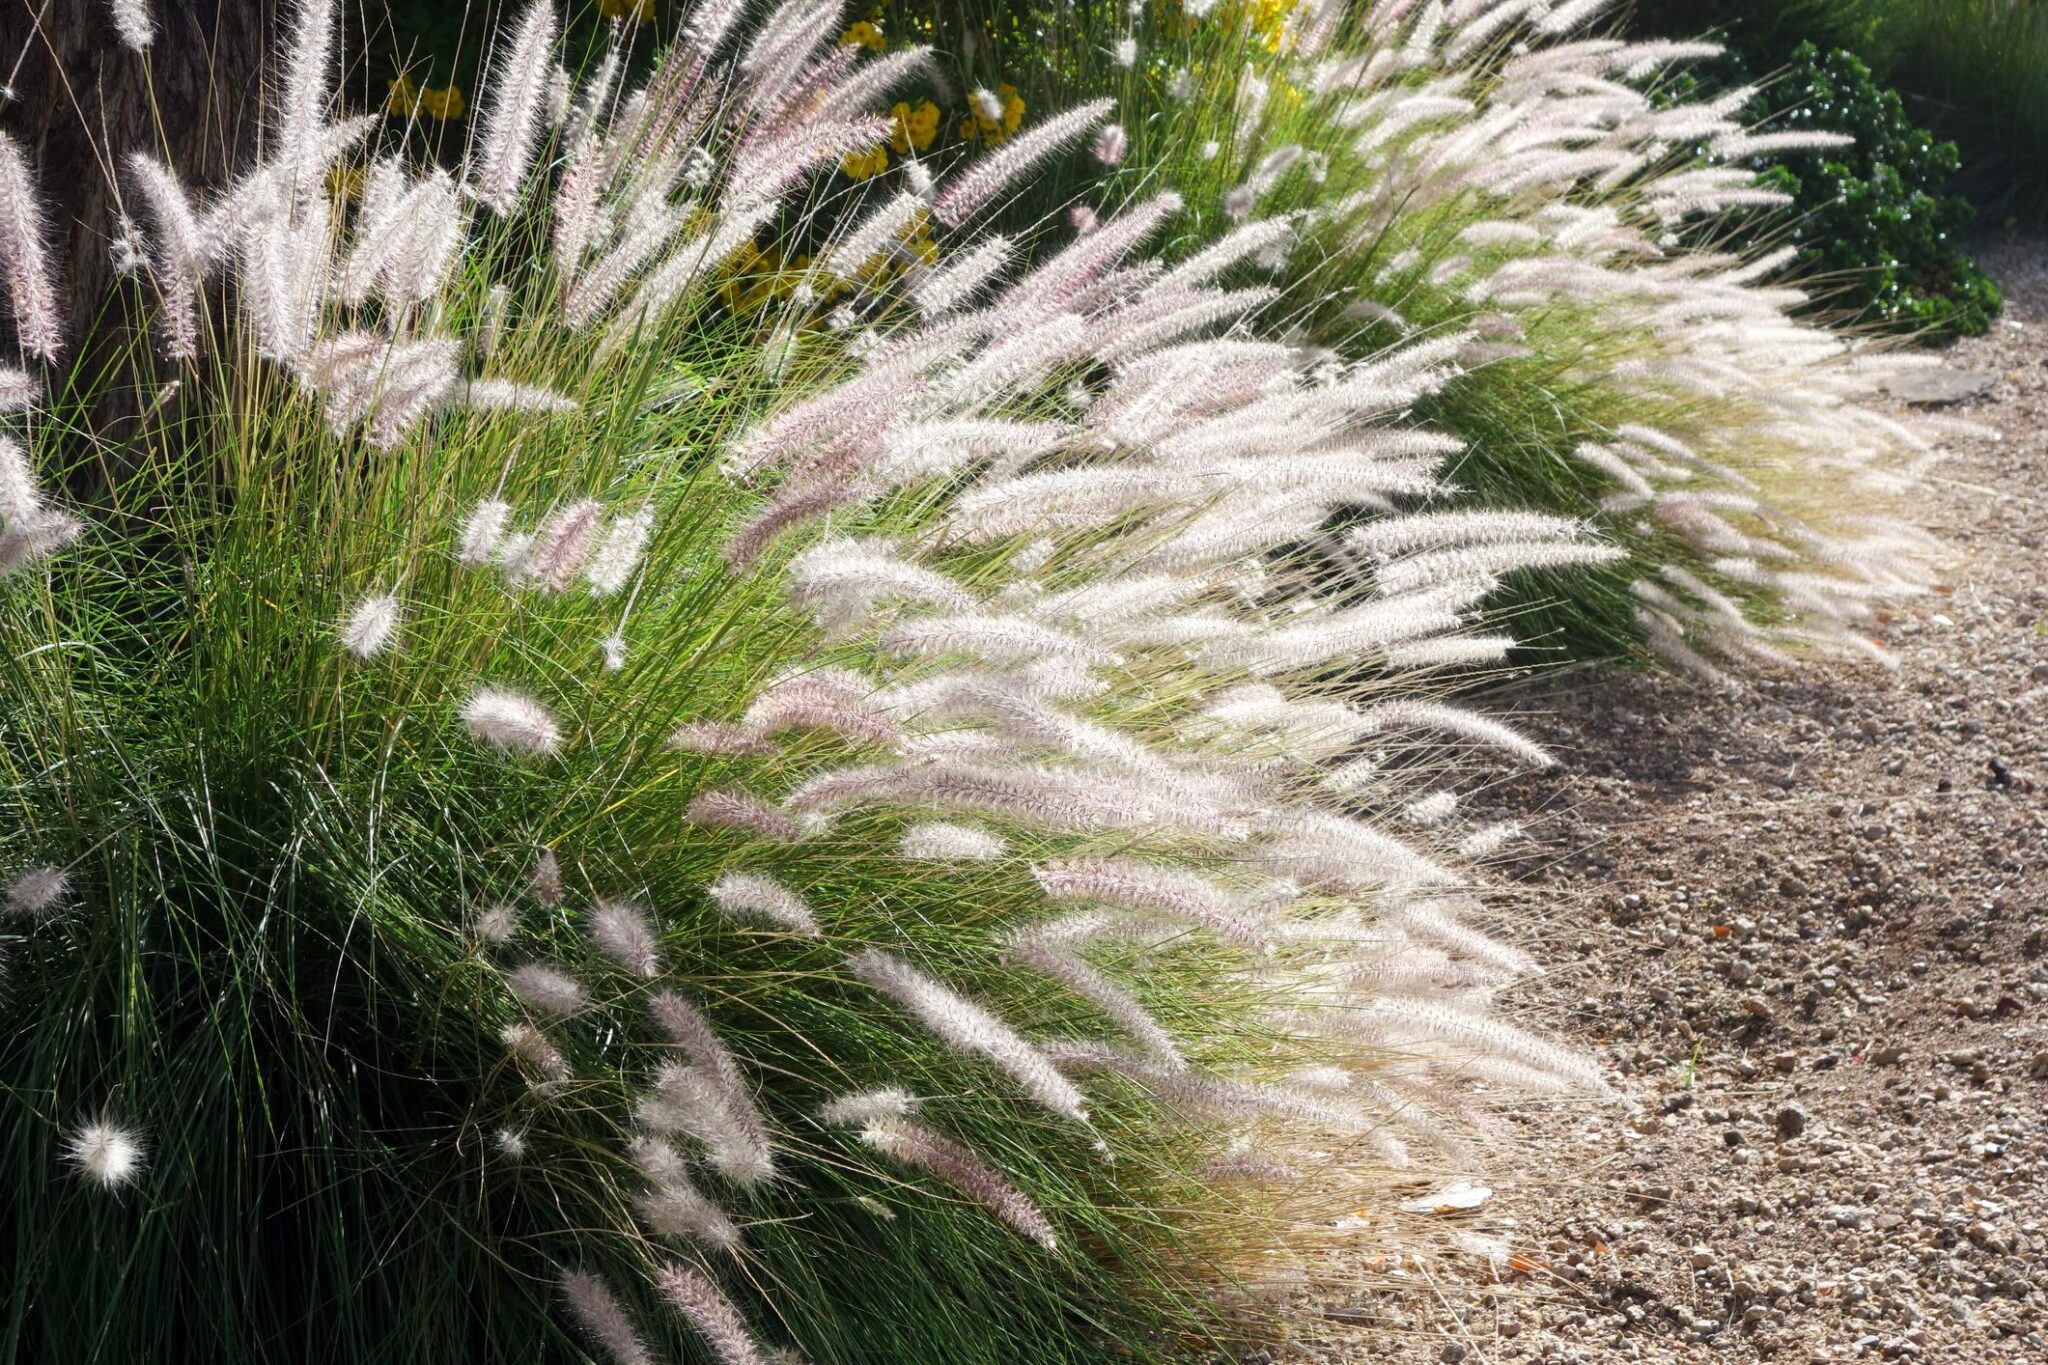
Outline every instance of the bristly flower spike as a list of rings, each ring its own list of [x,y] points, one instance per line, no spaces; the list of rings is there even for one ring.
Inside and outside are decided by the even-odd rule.
[[[367,661],[388,651],[396,639],[401,618],[401,611],[396,595],[386,593],[373,595],[361,601],[353,610],[343,625],[340,635],[342,646],[357,659]]]
[[[543,963],[530,963],[515,969],[507,977],[508,986],[523,1002],[544,1013],[559,1017],[577,1013],[587,1005],[588,998],[583,986],[572,976],[559,968]]]
[[[719,1365],[766,1365],[763,1350],[752,1336],[738,1310],[708,1278],[697,1271],[680,1265],[663,1268],[656,1276],[656,1286],[703,1338]]]
[[[605,954],[638,975],[649,978],[656,977],[660,971],[660,957],[657,933],[646,912],[630,902],[614,900],[599,903],[590,913],[590,931],[592,939]]]
[[[556,24],[553,4],[539,0],[526,11],[507,55],[492,74],[491,84],[498,96],[486,121],[475,191],[479,204],[502,217],[516,209],[546,111],[548,90],[553,71],[551,59]]]
[[[547,709],[529,697],[498,688],[480,687],[463,706],[463,717],[477,738],[505,752],[535,755],[552,755],[559,750],[562,740],[561,730]]]
[[[932,206],[935,217],[949,227],[959,227],[995,201],[1013,181],[1103,121],[1115,103],[1104,98],[1068,110],[1005,143],[1003,147],[953,180]]]
[[[44,237],[45,229],[34,182],[20,144],[9,134],[0,130],[0,284],[4,284],[12,309],[17,337],[23,350],[49,363],[56,361],[62,343],[54,268]]]
[[[121,40],[130,50],[140,53],[149,48],[154,40],[155,28],[147,0],[109,0],[110,16],[114,29]]]
[[[603,1280],[588,1271],[570,1270],[562,1274],[562,1290],[573,1314],[586,1330],[610,1355],[613,1365],[655,1365],[629,1312]]]
[[[71,896],[70,874],[57,866],[37,867],[16,877],[5,889],[6,908],[12,914],[28,918],[40,919],[47,918]]]

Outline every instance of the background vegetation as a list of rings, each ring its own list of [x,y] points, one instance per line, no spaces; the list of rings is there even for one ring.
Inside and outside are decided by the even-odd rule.
[[[2030,0],[1637,0],[1630,9],[1631,28],[1640,33],[1688,37],[1712,32],[1729,44],[1758,73],[1786,65],[1802,42],[1852,52],[1871,69],[1874,79],[1899,90],[1913,121],[1960,145],[1959,188],[1977,203],[1990,226],[2013,220],[2038,224],[2048,213],[2048,4]]]

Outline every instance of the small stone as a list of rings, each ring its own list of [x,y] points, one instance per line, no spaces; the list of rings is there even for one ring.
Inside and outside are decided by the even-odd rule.
[[[1959,402],[1986,392],[1996,383],[1997,377],[1990,373],[1945,366],[1913,370],[1886,378],[1881,386],[1894,398],[1913,405],[1938,406]]]
[[[1774,1120],[1777,1133],[1781,1139],[1788,1140],[1796,1138],[1803,1134],[1807,1126],[1808,1116],[1800,1106],[1788,1103],[1779,1109]]]

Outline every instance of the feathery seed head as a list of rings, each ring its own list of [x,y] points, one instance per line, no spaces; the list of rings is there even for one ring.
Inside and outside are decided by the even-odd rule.
[[[728,790],[702,792],[690,802],[686,815],[692,823],[708,828],[725,828],[748,832],[770,840],[791,841],[799,837],[800,830],[789,815],[750,793]]]
[[[719,1365],[765,1365],[764,1351],[751,1334],[739,1312],[711,1280],[694,1270],[677,1265],[664,1268],[655,1275],[657,1288],[698,1333]]]
[[[1128,138],[1121,124],[1108,124],[1098,132],[1092,150],[1096,160],[1107,166],[1114,167],[1121,165],[1128,147]]]
[[[536,902],[545,908],[559,908],[566,900],[566,891],[557,855],[550,849],[543,849],[537,854],[529,879],[529,889]]]
[[[140,1176],[146,1163],[146,1153],[140,1138],[134,1131],[105,1120],[99,1120],[80,1126],[66,1138],[64,1156],[81,1175],[108,1191],[129,1185]]]
[[[360,660],[368,660],[386,652],[396,639],[402,613],[396,596],[389,593],[372,595],[358,603],[342,626],[340,637],[343,648]]]
[[[517,907],[507,902],[497,902],[488,905],[479,910],[473,923],[474,933],[480,941],[495,945],[501,945],[510,941],[517,933],[519,918]]]
[[[15,915],[38,919],[50,917],[72,894],[71,875],[63,869],[51,865],[32,869],[17,876],[6,888],[6,902],[8,910]]]
[[[591,593],[599,597],[611,596],[624,589],[637,569],[645,552],[654,524],[652,508],[642,508],[612,520],[586,567],[586,576]]]
[[[553,5],[541,0],[528,9],[489,82],[497,97],[486,119],[474,191],[478,201],[497,215],[508,216],[516,206],[546,111],[554,70],[552,54],[556,23]]]
[[[588,1003],[586,991],[575,978],[559,968],[544,963],[530,963],[514,969],[507,977],[507,985],[522,1001],[536,1009],[553,1016],[564,1016],[581,1011]]]
[[[528,697],[499,688],[480,687],[464,705],[462,714],[471,731],[478,739],[508,753],[551,755],[559,750],[562,738],[559,728],[547,709]]]
[[[1004,857],[1008,850],[1004,840],[984,830],[945,822],[925,822],[910,827],[904,834],[900,844],[901,854],[908,858],[945,862],[993,861]]]
[[[147,0],[109,0],[111,20],[118,36],[129,49],[139,53],[150,47],[155,35],[154,23]]]
[[[767,876],[731,871],[706,890],[715,905],[726,914],[740,918],[756,918],[801,935],[814,936],[822,932],[816,918],[801,896]]]
[[[598,903],[590,912],[590,932],[593,940],[604,953],[638,975],[654,978],[660,975],[660,956],[657,936],[652,923],[644,910],[628,901],[607,901]]]
[[[41,493],[27,451],[23,446],[4,434],[0,434],[0,525],[31,524],[43,508]]]
[[[668,737],[664,747],[680,752],[727,756],[769,756],[778,751],[774,742],[745,727],[725,722],[697,721],[686,723]]]
[[[562,1274],[562,1292],[573,1314],[585,1330],[609,1355],[613,1365],[653,1365],[654,1357],[650,1354],[630,1313],[607,1284],[595,1274],[581,1270],[568,1270]]]
[[[27,372],[10,366],[0,365],[0,413],[23,411],[40,402],[42,397],[42,384]]]
[[[465,521],[460,531],[457,556],[461,563],[471,566],[480,566],[491,562],[498,552],[508,528],[511,511],[509,504],[497,499],[488,499],[477,504]]]
[[[0,285],[4,285],[12,310],[17,339],[23,351],[54,364],[61,346],[61,328],[54,264],[49,254],[38,193],[24,151],[11,135],[0,131]]]

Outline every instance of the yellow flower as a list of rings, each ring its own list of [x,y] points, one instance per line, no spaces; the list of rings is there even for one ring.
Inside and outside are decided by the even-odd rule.
[[[853,180],[865,180],[886,171],[890,163],[887,148],[879,146],[867,151],[852,153],[843,158],[841,164],[843,172]]]
[[[417,104],[420,111],[437,120],[448,121],[462,117],[466,108],[464,97],[459,87],[451,82],[446,88],[439,90],[428,88],[420,93]]]
[[[864,20],[853,24],[840,35],[839,45],[843,47],[855,46],[863,47],[875,52],[885,51],[886,41],[880,28],[874,23]]]
[[[1299,0],[1248,0],[1246,7],[1248,24],[1256,34],[1265,39],[1269,50],[1278,51],[1286,32],[1288,22]]]
[[[919,103],[914,109],[906,102],[897,102],[891,109],[893,121],[891,143],[900,155],[907,155],[910,151],[927,149],[935,138],[941,112],[933,102],[927,100]]]
[[[1021,125],[1026,106],[1015,86],[1007,82],[999,85],[993,97],[985,90],[977,91],[970,99],[970,113],[968,121],[962,125],[961,136],[969,140],[982,139],[993,145],[1000,144]]]
[[[388,93],[385,108],[388,113],[401,116],[410,116],[418,110],[420,95],[408,76],[403,74],[396,79],[388,82]]]
[[[742,316],[763,313],[779,301],[789,299],[808,283],[816,288],[812,257],[806,254],[786,259],[775,244],[760,249],[749,243],[728,262],[729,273],[720,290],[732,311]]]
[[[598,8],[601,15],[608,19],[630,19],[634,21],[645,21],[654,18],[655,0],[599,0]]]
[[[758,310],[770,297],[771,283],[781,269],[781,257],[778,249],[772,245],[764,250],[749,242],[727,261],[728,275],[720,288],[729,306],[736,312],[744,313]]]
[[[930,234],[930,224],[926,215],[921,213],[900,231],[899,236],[908,252],[919,261],[926,265],[935,265],[939,258],[939,249]]]

